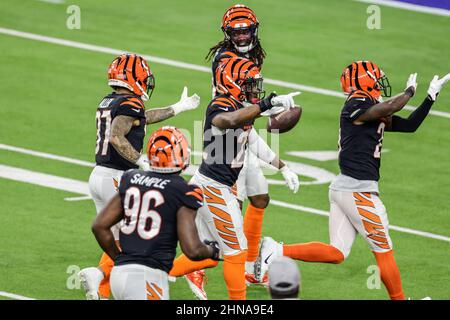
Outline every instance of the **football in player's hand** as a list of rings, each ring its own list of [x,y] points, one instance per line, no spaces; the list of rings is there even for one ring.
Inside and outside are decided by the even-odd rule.
[[[302,113],[302,109],[299,105],[289,109],[276,115],[270,116],[267,122],[267,131],[274,133],[282,133],[286,132],[290,130],[297,124],[300,119]]]

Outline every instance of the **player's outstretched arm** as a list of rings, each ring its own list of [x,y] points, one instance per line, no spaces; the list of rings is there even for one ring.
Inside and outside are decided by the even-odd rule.
[[[422,103],[417,109],[412,112],[408,118],[403,118],[399,116],[395,115],[389,118],[386,127],[386,131],[399,132],[415,132],[419,127],[427,116],[430,110],[440,91],[445,83],[450,80],[450,74],[447,74],[446,76],[440,79],[437,75],[433,78],[430,84],[429,88],[427,92],[427,96]]]
[[[188,88],[184,87],[180,100],[176,103],[167,107],[163,108],[158,108],[146,110],[145,114],[146,118],[146,124],[150,124],[159,122],[175,116],[180,113],[186,111],[195,109],[199,106],[200,102],[200,98],[197,94],[191,95],[193,96],[188,97]]]
[[[208,242],[208,244],[203,243],[199,238],[198,231],[195,223],[196,211],[187,207],[183,206],[177,211],[177,228],[178,238],[180,242],[181,249],[188,258],[194,261],[202,260],[210,258],[214,260],[220,260],[220,252],[216,242]]]
[[[107,205],[100,213],[93,222],[92,226],[92,230],[100,246],[103,250],[106,253],[114,260],[120,252],[119,248],[116,245],[113,234],[111,231],[111,227],[118,223],[123,217],[123,210],[120,195],[118,194],[113,197]]]
[[[365,112],[358,117],[354,122],[358,124],[365,122],[375,121],[385,117],[388,117],[397,112],[401,110],[407,103],[415,93],[417,85],[416,79],[418,74],[411,74],[407,82],[406,88],[404,92],[397,95],[386,101],[377,104],[371,107]]]

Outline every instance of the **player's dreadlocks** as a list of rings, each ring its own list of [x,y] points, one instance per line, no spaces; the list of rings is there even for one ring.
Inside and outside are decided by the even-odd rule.
[[[256,43],[254,48],[248,52],[249,56],[248,58],[254,62],[260,69],[266,56],[266,52],[262,47],[258,38],[256,38]],[[223,49],[237,53],[235,47],[230,39],[224,39],[214,46],[210,48],[208,53],[205,58],[208,62],[212,58],[213,58],[217,51]]]

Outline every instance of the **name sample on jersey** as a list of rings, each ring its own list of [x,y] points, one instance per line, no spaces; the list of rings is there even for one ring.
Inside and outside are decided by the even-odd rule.
[[[161,189],[165,189],[165,186],[172,180],[168,179],[162,179],[154,177],[149,177],[149,176],[137,173],[133,175],[130,181],[131,184],[136,184],[148,187],[152,187]]]

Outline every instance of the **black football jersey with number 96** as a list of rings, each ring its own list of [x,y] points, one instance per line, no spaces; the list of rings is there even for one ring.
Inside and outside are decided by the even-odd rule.
[[[130,131],[125,137],[130,143],[136,151],[141,152],[146,131],[145,107],[141,99],[137,96],[120,94],[113,92],[102,99],[97,109],[96,116],[97,137],[96,146],[96,164],[102,166],[120,170],[126,170],[138,167],[135,164],[130,162],[122,157],[109,142],[109,138],[111,131],[111,124],[115,117],[120,115],[132,117],[139,120],[139,126],[133,125]]]
[[[134,169],[124,172],[119,187],[119,192],[124,210],[124,217],[120,225],[119,239],[122,251],[116,259],[115,265],[134,264],[139,264],[169,272],[172,267],[176,252],[178,238],[177,231],[177,212],[182,206],[196,210],[203,205],[203,192],[198,186],[187,183],[179,174],[161,174]]]

